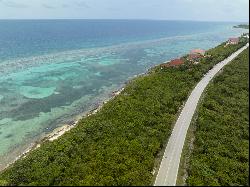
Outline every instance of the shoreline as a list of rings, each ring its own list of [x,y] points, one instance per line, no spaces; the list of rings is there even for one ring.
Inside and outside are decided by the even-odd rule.
[[[146,70],[146,72],[135,75],[128,80],[124,82],[120,88],[110,93],[108,98],[103,101],[100,103],[98,103],[97,107],[95,107],[89,111],[84,112],[78,115],[73,119],[71,123],[65,124],[54,129],[51,132],[47,133],[38,140],[32,143],[11,162],[7,164],[2,168],[0,168],[0,172],[1,172],[13,164],[20,159],[25,158],[31,151],[35,150],[41,146],[44,142],[48,141],[52,142],[56,140],[67,132],[71,130],[73,128],[78,124],[80,120],[95,114],[100,111],[103,106],[108,102],[113,99],[117,96],[120,95],[130,81],[138,77],[142,76],[147,75],[149,71],[152,67]]]

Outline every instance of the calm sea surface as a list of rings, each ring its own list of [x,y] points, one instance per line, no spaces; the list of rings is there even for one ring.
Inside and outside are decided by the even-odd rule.
[[[68,123],[78,115],[88,111],[109,97],[110,93],[119,88],[128,80],[137,74],[145,72],[149,67],[182,55],[187,53],[194,48],[210,49],[230,37],[239,35],[247,31],[240,29],[235,29],[231,26],[239,23],[188,22],[184,21],[154,21],[104,20],[67,20],[13,21],[1,20],[0,25],[0,168],[13,159],[32,143],[33,143],[46,133],[63,124]]]

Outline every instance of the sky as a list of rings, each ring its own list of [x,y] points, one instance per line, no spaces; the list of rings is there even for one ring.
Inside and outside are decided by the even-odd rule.
[[[249,22],[249,0],[0,0],[0,19],[142,19],[165,20],[184,20],[207,21],[226,21]]]

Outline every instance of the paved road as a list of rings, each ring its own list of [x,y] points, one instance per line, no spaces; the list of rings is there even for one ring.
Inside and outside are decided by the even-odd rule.
[[[229,57],[216,65],[210,70],[196,86],[189,97],[176,123],[171,135],[163,156],[158,174],[155,181],[155,186],[172,186],[176,185],[176,182],[178,171],[182,150],[184,144],[187,131],[200,98],[202,93],[212,78],[227,64],[237,56],[250,45],[248,44],[234,53]]]

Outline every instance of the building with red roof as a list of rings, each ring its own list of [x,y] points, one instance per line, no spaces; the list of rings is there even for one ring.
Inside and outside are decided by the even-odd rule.
[[[188,58],[187,59],[192,61],[197,60],[203,57],[201,54],[189,54]]]
[[[178,66],[184,64],[184,61],[181,59],[173,59],[175,60],[171,60],[170,62],[162,64],[161,66],[164,67],[173,67]]]
[[[229,38],[227,44],[233,44],[234,45],[239,43],[239,38]]]

